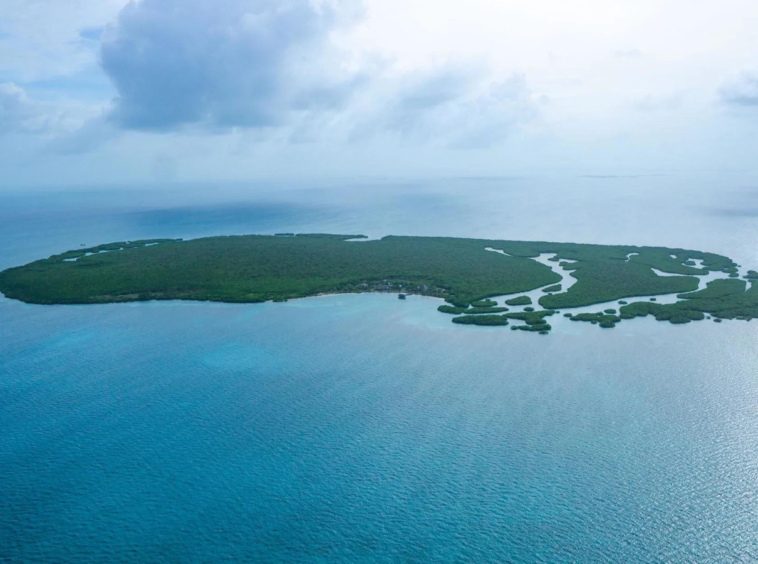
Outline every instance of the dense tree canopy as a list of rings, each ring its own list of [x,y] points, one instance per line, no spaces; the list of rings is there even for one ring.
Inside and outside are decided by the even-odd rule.
[[[677,324],[700,319],[707,313],[718,318],[758,318],[758,289],[738,278],[716,280],[698,292],[698,276],[714,271],[734,276],[738,266],[724,256],[696,251],[668,248],[446,238],[389,236],[379,240],[365,240],[359,235],[299,234],[282,233],[275,236],[254,235],[204,238],[186,241],[164,239],[113,243],[67,252],[0,272],[0,289],[7,297],[38,304],[78,304],[177,299],[245,302],[278,301],[327,293],[381,291],[442,297],[451,305],[438,308],[443,312],[457,315],[455,323],[505,325],[508,319],[522,321],[525,326],[550,330],[543,317],[557,309],[579,307],[626,298],[677,293],[681,301],[668,305],[646,302],[624,303],[616,316],[615,310],[573,316],[574,320],[612,326],[622,320],[648,314]],[[543,312],[508,313],[489,297],[522,293],[540,288],[554,292],[539,299]],[[549,252],[577,281],[564,292],[560,288],[561,276],[532,258]],[[526,295],[505,300],[508,305],[526,305],[532,302]],[[658,270],[675,276],[659,276]],[[492,252],[486,249],[502,250],[505,254]]]

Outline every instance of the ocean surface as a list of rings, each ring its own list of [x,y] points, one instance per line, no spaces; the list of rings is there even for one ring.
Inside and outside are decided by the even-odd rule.
[[[560,319],[548,337],[497,328],[456,326],[436,310],[438,299],[375,294],[334,296],[252,305],[174,302],[92,306],[31,306],[0,297],[0,562],[88,563],[93,562],[297,562],[308,563],[513,562],[725,563],[758,561],[758,323],[706,321],[677,326],[648,319],[627,320],[611,331]],[[554,176],[285,184],[159,186],[58,191],[12,190],[0,193],[0,269],[80,246],[141,238],[294,232],[432,235],[671,246],[718,252],[758,271],[758,179],[729,172],[605,177]]]

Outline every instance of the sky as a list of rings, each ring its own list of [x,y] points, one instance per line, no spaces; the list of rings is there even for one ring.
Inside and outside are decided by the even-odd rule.
[[[252,181],[276,179],[494,176],[546,172],[609,174],[708,170],[755,171],[758,143],[758,3],[753,0],[470,0],[463,2],[441,0],[3,0],[0,13],[0,190],[31,186],[111,185],[205,181]]]

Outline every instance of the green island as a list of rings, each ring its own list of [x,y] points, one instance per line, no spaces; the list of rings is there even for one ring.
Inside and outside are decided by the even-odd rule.
[[[548,324],[543,324],[541,325],[515,325],[510,328],[513,330],[520,330],[530,332],[536,332],[540,334],[544,335],[548,334],[552,327]]]
[[[508,311],[508,307],[474,307],[466,308],[446,305],[442,305],[437,308],[439,312],[457,315],[460,314],[494,314]]]
[[[582,313],[569,316],[572,321],[583,321],[598,325],[603,328],[613,328],[617,323],[621,321],[620,317],[614,314],[603,313]]]
[[[533,302],[529,296],[521,296],[511,299],[505,300],[505,304],[511,306],[518,306],[531,305]]]
[[[542,292],[547,293],[552,293],[559,292],[563,289],[561,284],[556,284],[544,288],[543,287]]]
[[[741,280],[735,263],[727,257],[707,252],[671,248],[432,237],[389,236],[371,241],[360,235],[302,234],[282,233],[275,235],[255,235],[210,237],[191,240],[161,239],[119,242],[72,250],[0,272],[0,290],[6,297],[34,304],[90,304],[161,300],[197,300],[240,303],[279,301],[333,293],[389,292],[405,295],[422,295],[444,299],[448,305],[439,306],[439,311],[457,316],[451,320],[458,324],[505,325],[518,320],[513,329],[542,332],[551,331],[545,317],[559,310],[617,301],[620,309],[609,308],[594,314],[564,314],[575,321],[585,321],[609,328],[624,320],[650,315],[661,321],[685,323],[706,318],[749,320],[758,316],[758,287],[752,284],[758,275],[752,270]],[[546,293],[537,300],[543,310],[508,313],[508,307],[498,307],[492,297],[517,295],[505,301],[507,305],[530,305],[533,301],[522,293],[540,289]],[[566,290],[561,291],[562,276],[534,259],[550,253],[577,281]],[[724,275],[700,291],[698,277],[713,272]],[[655,303],[653,296],[677,293],[678,301],[672,304]],[[637,296],[645,301],[626,301]]]
[[[472,308],[473,307],[484,308],[490,308],[496,306],[497,306],[497,302],[493,300],[487,299],[484,300],[478,300],[471,303]]]
[[[519,320],[523,321],[528,325],[540,325],[548,322],[544,318],[555,314],[555,312],[551,310],[543,310],[541,311],[529,311],[509,313],[505,315],[506,318],[514,320]]]
[[[464,324],[484,326],[504,326],[510,324],[507,318],[501,315],[486,315],[476,316],[464,315],[453,318],[452,322],[459,324]]]

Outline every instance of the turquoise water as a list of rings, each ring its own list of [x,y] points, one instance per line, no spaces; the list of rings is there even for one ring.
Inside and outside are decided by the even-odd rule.
[[[279,304],[235,305],[172,302],[120,305],[56,307],[31,306],[0,298],[0,561],[25,562],[748,562],[758,559],[758,324],[739,322],[671,325],[640,318],[604,332],[588,324],[563,322],[547,337],[494,328],[459,327],[434,310],[439,302],[428,298],[363,295],[322,297]],[[317,192],[306,189],[284,194],[275,187],[229,187],[208,197],[204,189],[0,196],[0,268],[77,246],[121,239],[290,230],[434,234],[674,245],[725,253],[746,266],[758,266],[751,187],[744,179],[658,178],[625,179],[514,179],[345,186]],[[585,207],[574,201],[576,193],[586,196]]]

